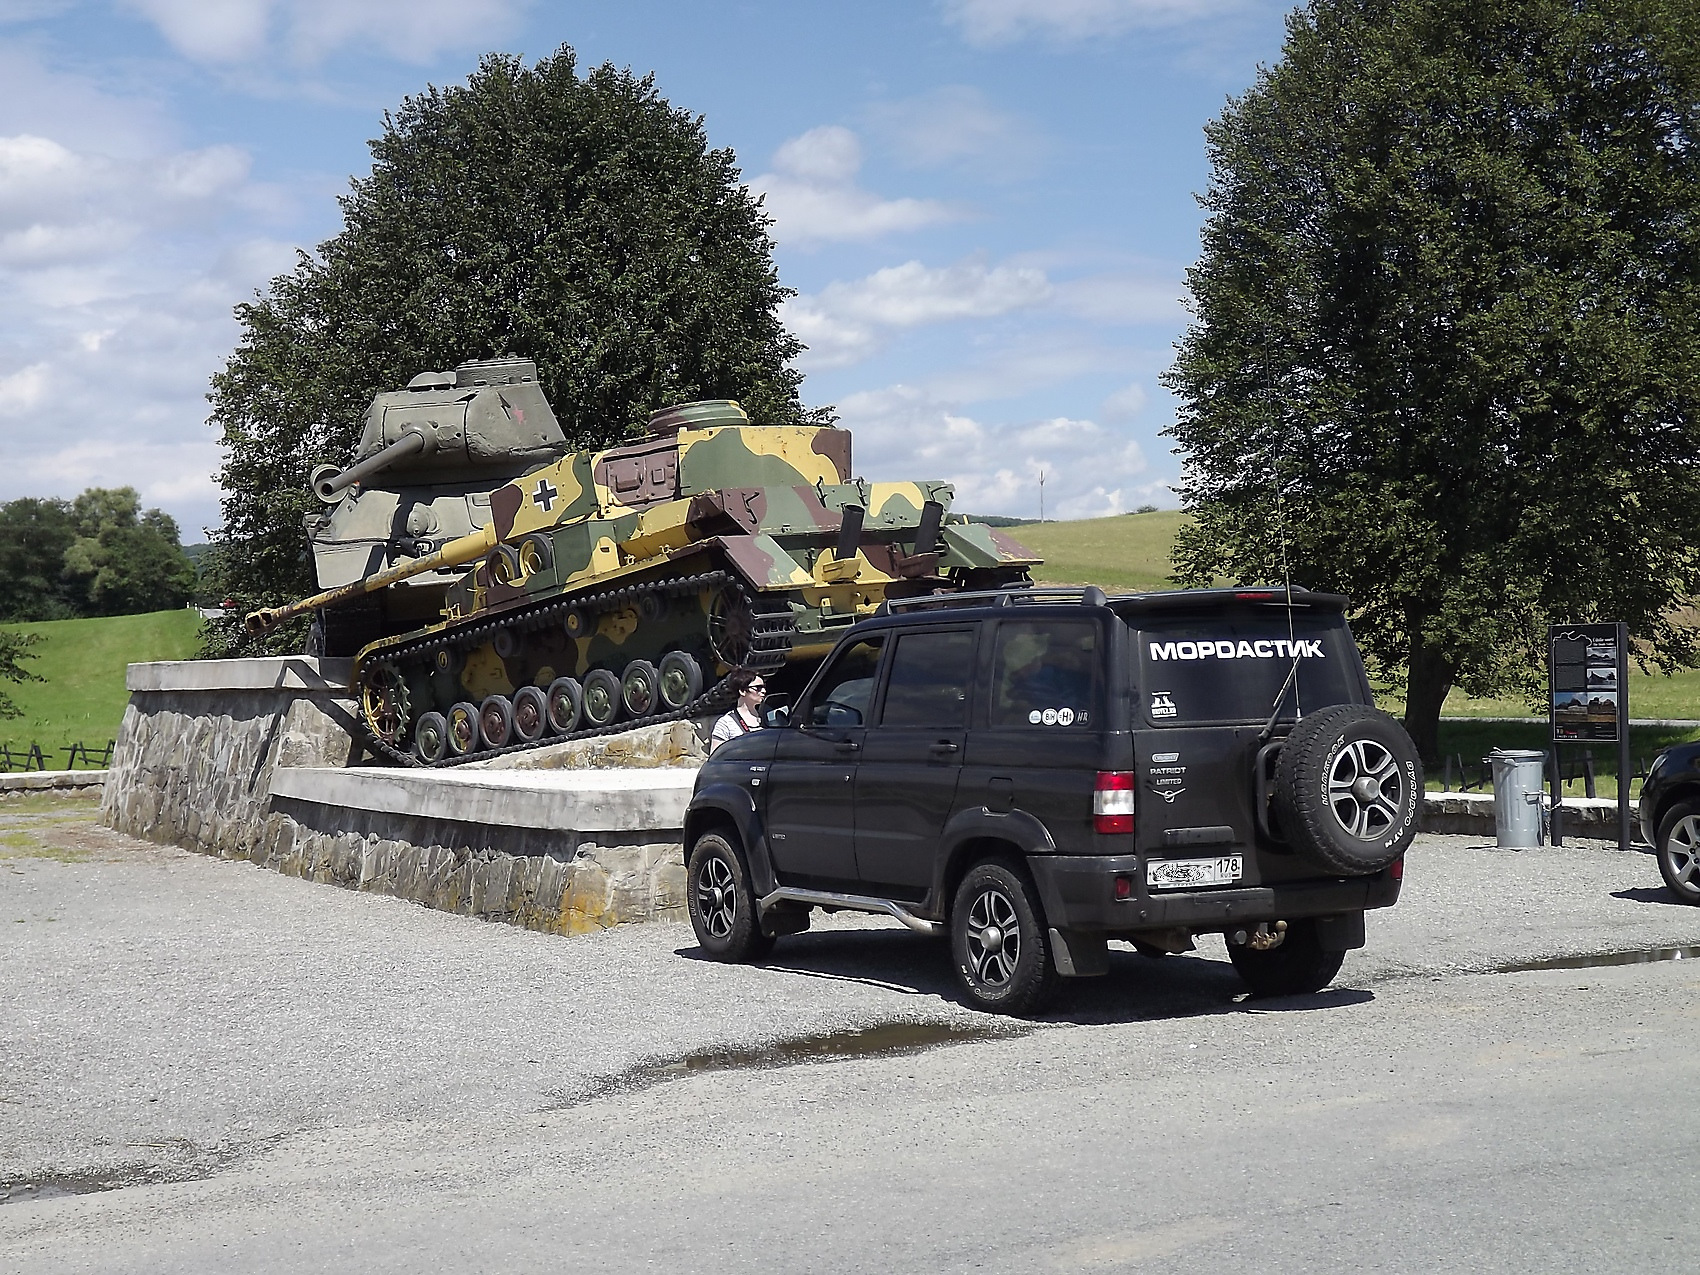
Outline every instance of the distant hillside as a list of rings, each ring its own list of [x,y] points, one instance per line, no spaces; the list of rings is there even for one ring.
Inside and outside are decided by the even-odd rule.
[[[7,692],[23,712],[21,719],[0,720],[0,741],[15,746],[39,742],[45,749],[60,750],[78,740],[97,747],[115,736],[128,700],[124,673],[129,662],[193,658],[199,647],[200,617],[196,611],[185,609],[124,616],[27,623],[2,626],[8,630],[38,633],[42,638],[24,665],[46,680],[7,686]],[[64,752],[57,750],[49,765],[64,766]]]
[[[1076,521],[1029,523],[1012,528],[1009,535],[1045,558],[1045,564],[1034,572],[1035,580],[1053,584],[1096,584],[1110,591],[1137,591],[1172,588],[1169,557],[1176,533],[1188,518],[1182,511],[1161,511]]]

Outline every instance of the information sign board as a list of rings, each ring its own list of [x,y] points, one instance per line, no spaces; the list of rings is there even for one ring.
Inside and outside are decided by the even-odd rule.
[[[1618,742],[1626,737],[1626,701],[1621,683],[1626,663],[1624,626],[1616,623],[1550,626],[1550,704],[1552,739],[1558,741]]]

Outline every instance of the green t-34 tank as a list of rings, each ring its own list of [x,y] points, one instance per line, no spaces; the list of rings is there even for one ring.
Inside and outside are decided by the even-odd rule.
[[[427,372],[415,377],[404,390],[376,394],[366,413],[353,461],[346,469],[320,464],[311,475],[312,490],[327,508],[306,518],[318,587],[327,591],[363,581],[391,565],[416,558],[489,525],[491,494],[496,488],[566,454],[571,449],[540,387],[533,361],[511,357],[462,363],[453,372]],[[458,572],[431,570],[412,575],[395,586],[317,615],[308,648],[310,654],[350,656],[372,639],[439,620],[446,588]]]
[[[376,751],[397,762],[438,766],[714,710],[731,703],[730,676],[741,668],[771,674],[822,658],[842,630],[889,598],[1025,583],[1039,559],[990,526],[948,516],[952,487],[936,481],[871,483],[852,478],[850,434],[836,427],[753,425],[736,402],[720,400],[680,405],[654,414],[646,439],[606,450],[572,452],[492,491],[488,526],[287,607],[250,613],[246,625],[257,634],[306,611],[329,613],[430,573],[456,573],[434,622],[370,642],[358,652],[355,671],[362,723]]]

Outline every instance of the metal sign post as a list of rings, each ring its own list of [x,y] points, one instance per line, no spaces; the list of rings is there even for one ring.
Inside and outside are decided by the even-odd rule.
[[[1630,774],[1627,625],[1620,623],[1557,625],[1549,627],[1549,694],[1551,734],[1554,745],[1553,845],[1561,844],[1563,778],[1560,745],[1566,741],[1615,742],[1618,747],[1618,837],[1620,849],[1630,849]]]

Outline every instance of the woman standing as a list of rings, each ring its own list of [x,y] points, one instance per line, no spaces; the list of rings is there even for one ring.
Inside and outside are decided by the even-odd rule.
[[[741,669],[731,679],[738,694],[735,706],[717,721],[711,734],[711,751],[727,740],[763,727],[759,709],[766,694],[765,683],[760,675]]]

